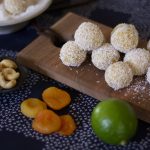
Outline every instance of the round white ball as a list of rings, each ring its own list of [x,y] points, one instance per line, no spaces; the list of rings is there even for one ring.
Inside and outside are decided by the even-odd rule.
[[[113,88],[115,90],[121,89],[125,87],[129,86],[133,79],[133,75],[132,70],[127,63],[125,63],[120,61],[118,62],[117,62],[113,64],[112,64],[106,69],[105,76],[105,80],[109,86]]]
[[[147,44],[147,48],[150,52],[150,39]]]
[[[81,24],[76,31],[74,36],[75,40],[75,41],[78,45],[80,47],[86,51],[88,51],[96,49],[101,46],[104,40],[104,36],[101,30],[98,25],[94,24],[90,22],[85,22]]]
[[[23,12],[27,9],[27,1],[25,0],[4,0],[4,6],[7,11],[12,14],[15,15],[19,14]]]
[[[101,46],[101,47],[97,49],[92,51],[92,62],[94,65],[95,66],[99,69],[102,70],[106,70],[109,65],[114,63],[118,61],[120,59],[120,55],[118,51],[110,44],[109,43],[105,43],[105,44]]]
[[[82,49],[73,41],[69,41],[65,43],[62,47],[60,51],[60,58],[64,65],[69,66],[79,66],[85,61],[87,52]]]
[[[134,49],[126,54],[124,58],[124,62],[127,62],[129,64],[133,71],[134,75],[141,75],[146,74],[146,72],[150,64],[150,52],[144,49],[138,48],[136,49]]]
[[[126,53],[133,49],[137,47],[139,39],[138,32],[135,27],[135,26],[131,24],[127,24],[123,23],[118,25],[113,29],[113,30],[111,34],[111,43],[115,48],[116,49],[121,52]]]

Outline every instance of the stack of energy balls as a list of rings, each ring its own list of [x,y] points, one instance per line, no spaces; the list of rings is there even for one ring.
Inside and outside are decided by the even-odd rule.
[[[26,12],[27,7],[30,7],[28,6],[33,5],[37,3],[37,0],[3,0],[4,8],[7,12],[13,15],[18,15],[24,12],[25,10]]]
[[[147,80],[150,84],[150,68],[148,68],[150,65],[150,53],[148,50],[150,50],[150,41],[148,42],[147,49],[141,48],[137,48],[139,41],[139,35],[134,25],[130,24],[122,23],[116,26],[111,33],[110,39],[110,43],[104,43],[105,38],[99,26],[93,23],[89,22],[84,22],[79,26],[75,32],[74,39],[76,40],[66,42],[61,49],[60,54],[60,58],[64,65],[69,66],[78,67],[85,61],[87,53],[90,51],[91,53],[91,60],[94,66],[101,70],[105,70],[105,80],[109,86],[115,90],[121,89],[130,85],[133,79],[133,76],[139,76],[143,75],[147,73]],[[125,55],[122,61],[120,57],[120,53],[124,53]]]

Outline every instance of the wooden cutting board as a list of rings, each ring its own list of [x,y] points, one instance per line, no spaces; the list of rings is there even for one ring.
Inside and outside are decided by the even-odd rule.
[[[67,67],[60,62],[59,55],[60,49],[53,44],[47,36],[41,35],[19,53],[18,52],[17,58],[20,63],[34,70],[52,78],[80,91],[97,99],[101,100],[106,98],[113,97],[121,98],[127,101],[132,104],[137,113],[137,114],[140,119],[150,123],[150,85],[145,81],[145,77],[135,77],[131,85],[127,88],[117,91],[115,91],[107,85],[104,79],[104,71],[101,71],[92,65],[90,58],[84,63],[79,68]],[[67,41],[73,39],[74,32],[81,23],[85,21],[90,21],[87,19],[72,13],[69,13],[51,27],[55,31]],[[111,28],[102,24],[98,23],[104,34],[107,42],[109,42],[110,36]],[[139,47],[146,47],[146,41],[140,41]]]

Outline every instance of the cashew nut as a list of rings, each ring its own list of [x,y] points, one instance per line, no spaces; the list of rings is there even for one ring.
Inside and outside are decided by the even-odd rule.
[[[12,68],[5,68],[2,70],[2,74],[6,80],[17,80],[15,79],[19,78],[20,74],[21,73],[17,72]]]
[[[3,75],[2,74],[1,72],[0,75],[0,86],[5,89],[9,89],[15,86],[16,84],[16,80],[6,81]]]
[[[9,59],[3,59],[1,62],[2,67],[5,68],[12,68],[16,69],[17,67],[16,63],[13,61]]]

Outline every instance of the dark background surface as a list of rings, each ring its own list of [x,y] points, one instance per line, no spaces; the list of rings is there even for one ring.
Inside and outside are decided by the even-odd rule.
[[[46,28],[54,23],[66,13],[70,11],[75,12],[82,15],[87,17],[98,21],[102,23],[113,27],[117,24],[123,22],[127,22],[135,24],[140,33],[140,37],[147,39],[150,37],[150,0],[124,0],[126,1],[120,0],[92,0],[94,1],[86,5],[73,8],[69,9],[63,9],[51,10],[51,7],[43,14],[34,20],[26,27],[20,31],[12,34],[6,35],[0,35],[0,49],[4,49],[8,50],[19,51],[27,45],[34,39],[38,36],[35,29],[33,23],[36,21],[40,25]],[[21,134],[15,134],[15,132],[9,132],[4,129],[0,132],[0,150],[30,150],[28,149],[36,150],[40,150],[44,147],[44,143],[40,142],[33,138],[28,137],[28,138]],[[139,129],[135,139],[137,142],[146,136],[148,126],[150,125],[141,121],[139,123]],[[38,91],[46,85],[41,84],[32,92],[34,96],[38,95]],[[55,4],[52,6],[60,5],[63,3],[65,3],[60,0],[55,0]],[[136,147],[135,145],[135,149],[143,150],[144,149],[150,149],[150,147]],[[113,147],[110,148],[106,145],[104,149],[117,149]],[[70,1],[65,0],[66,4],[70,3]],[[77,0],[72,0],[71,2],[75,2]],[[117,148],[120,149],[127,149],[125,148]]]

